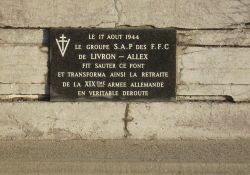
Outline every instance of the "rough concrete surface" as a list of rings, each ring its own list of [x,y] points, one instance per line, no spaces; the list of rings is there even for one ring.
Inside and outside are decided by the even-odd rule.
[[[224,138],[228,139],[233,138],[250,138],[250,127],[249,104],[247,103],[236,104],[224,103],[211,103],[187,102],[185,103],[170,103],[166,104],[162,103],[146,103],[130,104],[128,116],[132,121],[128,125],[128,129],[131,134],[130,138],[151,139],[167,139],[182,138],[211,139],[220,139]]]
[[[124,138],[123,120],[125,111],[125,104],[119,103],[104,103],[97,102],[87,103],[59,103],[39,102],[7,103],[3,102],[0,106],[0,139],[9,140],[36,139],[34,140],[49,139],[63,140],[68,139],[117,139]]]
[[[136,26],[147,25],[159,27],[169,27],[190,28],[194,29],[199,28],[224,28],[247,27],[250,21],[249,8],[249,0],[212,0],[208,1],[200,0],[119,0],[94,0],[90,1],[84,0],[56,0],[52,1],[46,0],[31,0],[33,1],[26,0],[2,0],[0,3],[0,9],[1,13],[0,18],[1,23],[0,26],[25,27],[108,27],[106,26],[112,27],[122,25],[129,25]]]
[[[80,102],[76,103],[64,102],[9,102],[2,102],[0,106],[0,139],[9,140],[28,140],[55,139],[59,140],[72,139],[119,139],[123,138],[146,139],[173,139],[177,138],[214,139],[223,139],[250,138],[250,128],[249,103],[243,103],[236,104],[226,103],[204,102],[188,102],[134,103],[100,102]]]
[[[92,1],[84,0],[52,0],[54,1],[46,0],[41,1],[39,0],[21,0],[23,1],[15,0],[0,0],[0,13],[1,11],[0,20],[0,26],[5,27],[5,26],[20,27],[77,27],[106,26],[104,27],[110,26],[114,27],[115,23],[117,20],[117,13],[114,7],[113,0],[90,0]]]
[[[134,26],[146,25],[150,25],[158,27],[169,27],[190,28],[194,29],[199,28],[228,28],[240,26],[244,26],[249,23],[250,19],[249,6],[250,2],[247,0],[211,0],[207,1],[201,0],[140,0],[136,1],[132,0],[117,0],[118,4],[119,2],[120,25],[126,25],[126,24]]]
[[[245,29],[239,28],[240,29],[230,30],[179,30],[178,33],[178,39],[179,45],[187,45],[192,46],[190,45],[199,46],[216,46],[214,45],[221,46],[228,46],[228,47],[232,46],[245,47],[249,47],[250,45],[250,31],[249,29]]]
[[[0,142],[0,174],[7,175],[25,175],[29,174],[44,175],[55,175],[70,174],[74,175],[87,174],[98,174],[113,175],[120,174],[133,175],[146,174],[150,175],[154,174],[181,175],[236,175],[246,175],[250,173],[250,144],[249,140],[244,140],[240,139],[234,140],[155,140],[148,141],[142,140],[132,140],[81,140],[59,141],[22,141]]]

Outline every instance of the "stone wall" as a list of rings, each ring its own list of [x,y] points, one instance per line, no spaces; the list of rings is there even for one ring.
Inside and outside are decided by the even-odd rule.
[[[143,140],[196,139],[200,140],[213,139],[249,139],[250,135],[250,22],[250,0],[244,0],[105,0],[0,0],[0,122],[0,140],[7,144],[11,141],[40,140],[52,140],[91,139],[122,139],[130,140],[139,139]],[[146,28],[177,28],[177,102],[148,103],[100,102],[83,102],[79,103],[63,102],[49,102],[48,65],[48,30],[53,27],[73,27],[82,28],[86,27],[117,28],[139,27]]]

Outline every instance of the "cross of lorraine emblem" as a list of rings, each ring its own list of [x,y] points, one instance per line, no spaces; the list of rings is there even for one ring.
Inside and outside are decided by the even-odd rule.
[[[66,39],[66,37],[63,33],[59,38],[61,39],[58,40],[57,38],[56,40],[58,47],[61,53],[62,57],[64,57],[64,55],[67,49],[68,45],[70,41],[70,39]]]

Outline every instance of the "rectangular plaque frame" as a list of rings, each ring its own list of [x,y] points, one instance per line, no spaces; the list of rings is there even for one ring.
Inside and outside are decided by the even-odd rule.
[[[150,101],[172,101],[176,100],[176,30],[172,29],[156,29],[134,28],[123,28],[119,29],[115,28],[54,28],[50,30],[50,61],[49,70],[50,92],[50,101],[137,101],[149,102]]]

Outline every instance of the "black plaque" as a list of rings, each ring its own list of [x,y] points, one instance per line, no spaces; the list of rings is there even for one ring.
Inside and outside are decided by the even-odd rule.
[[[102,29],[84,28],[80,29],[64,28],[59,28],[55,29],[51,29],[50,36],[50,101],[94,101],[102,100],[123,101],[165,101],[174,100],[176,96],[176,31],[172,29],[142,29],[138,28],[120,29]]]

